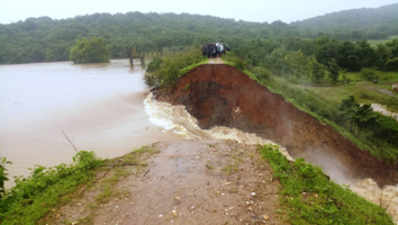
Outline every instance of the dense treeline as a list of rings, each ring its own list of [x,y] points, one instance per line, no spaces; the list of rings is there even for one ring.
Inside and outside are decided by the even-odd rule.
[[[230,55],[225,58],[241,70],[245,70],[261,83],[273,89],[319,118],[329,121],[342,133],[346,134],[363,149],[367,149],[376,156],[385,160],[397,162],[398,158],[398,122],[391,118],[374,112],[368,104],[361,105],[351,96],[339,103],[329,101],[308,90],[299,87],[303,84],[308,86],[321,84],[334,86],[347,84],[348,80],[342,71],[361,71],[362,79],[377,82],[377,77],[374,69],[391,70],[398,71],[395,62],[398,58],[398,39],[376,47],[370,46],[366,41],[352,42],[334,40],[327,38],[319,38],[315,40],[296,39],[270,40],[242,41],[234,43],[234,55]]]
[[[350,10],[332,13],[322,16],[312,18],[291,24],[298,27],[301,30],[305,31],[311,35],[310,36],[315,37],[322,33],[328,33],[331,37],[342,40],[352,40],[375,39],[385,39],[390,36],[398,34],[398,4],[394,4],[390,5],[377,8],[366,8]]]
[[[325,33],[332,37],[343,40],[358,40],[378,38],[383,38],[393,34],[398,34],[397,25],[398,5],[394,5],[374,10],[381,13],[368,15],[367,13],[359,14],[360,19],[345,19],[343,23],[336,21],[335,16],[328,15],[292,24],[287,24],[281,21],[270,23],[261,23],[238,21],[231,19],[224,19],[215,17],[185,14],[165,14],[132,12],[124,14],[96,14],[60,20],[54,20],[48,17],[30,18],[23,21],[5,25],[0,23],[0,64],[52,61],[59,61],[68,60],[70,50],[77,40],[86,37],[101,37],[106,41],[112,58],[123,58],[127,57],[131,49],[135,49],[141,54],[148,52],[161,52],[165,49],[181,49],[187,46],[202,44],[210,41],[223,40],[229,43],[238,42],[243,39],[247,40],[270,39],[274,40],[297,37],[316,38]],[[348,17],[357,18],[356,11],[349,11],[342,13]],[[377,35],[369,35],[369,29],[374,29]],[[326,22],[319,25],[318,20]],[[363,24],[357,21],[369,21]]]
[[[361,41],[355,42],[334,40],[325,36],[312,40],[296,38],[287,38],[279,40],[264,39],[250,40],[241,40],[233,43],[235,54],[242,58],[254,67],[259,66],[263,66],[269,69],[275,74],[285,77],[292,81],[299,83],[316,83],[331,82],[335,83],[339,80],[339,71],[360,71],[365,68],[373,68],[383,70],[398,71],[398,39],[387,42],[374,47],[370,45],[367,41]],[[368,79],[372,79],[371,75]]]
[[[11,63],[19,63],[68,60],[70,48],[75,44],[76,40],[85,37],[101,37],[108,43],[112,58],[124,58],[128,56],[130,50],[134,48],[139,52],[160,52],[166,48],[181,49],[188,46],[201,44],[219,39],[244,38],[279,37],[297,34],[284,23],[276,22],[272,24],[237,21],[230,19],[223,19],[215,17],[184,14],[164,14],[131,12],[126,14],[98,14],[77,17],[70,19],[56,20],[46,17],[25,19],[25,21],[6,25],[0,25],[0,64]]]

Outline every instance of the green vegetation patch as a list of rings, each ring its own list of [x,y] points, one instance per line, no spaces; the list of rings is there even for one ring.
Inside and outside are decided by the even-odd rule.
[[[101,165],[102,161],[96,158],[93,152],[81,151],[74,156],[72,165],[62,164],[52,168],[47,168],[40,166],[34,169],[30,177],[16,179],[16,185],[8,192],[3,195],[0,200],[0,221],[1,225],[33,225],[53,208],[67,199],[66,194],[73,192],[82,184],[87,183],[95,177],[94,169]]]
[[[146,160],[153,155],[160,152],[152,147],[144,146],[124,156],[115,159],[107,160],[100,160],[96,158],[93,152],[82,151],[77,153],[73,158],[73,164],[69,165],[64,164],[51,168],[39,167],[35,168],[30,176],[26,178],[18,178],[14,187],[0,196],[0,225],[21,225],[52,224],[52,220],[57,219],[50,213],[58,207],[63,205],[71,201],[71,199],[79,197],[87,190],[98,191],[93,202],[89,204],[91,214],[87,217],[78,222],[87,222],[91,221],[97,210],[99,205],[109,202],[112,198],[125,196],[129,193],[115,189],[115,185],[122,179],[132,174],[138,174],[143,172],[147,166]],[[5,161],[2,162],[0,168],[5,170]]]
[[[199,48],[187,48],[182,51],[170,53],[165,55],[161,57],[155,57],[152,61],[148,66],[147,71],[145,75],[145,80],[148,85],[158,87],[164,87],[174,85],[177,80],[191,70],[203,64],[208,63],[208,59],[202,56],[202,54]]]
[[[104,63],[109,62],[110,58],[110,52],[108,48],[104,39],[95,37],[90,38],[84,38],[77,40],[77,41],[70,51],[70,58],[75,64],[94,63]]]
[[[260,155],[270,163],[273,170],[273,176],[280,181],[281,185],[280,198],[282,205],[286,211],[288,221],[293,225],[311,225],[315,224],[319,225],[340,224],[361,225],[370,224],[381,225],[394,224],[391,218],[384,209],[360,197],[348,189],[338,185],[333,182],[323,173],[321,169],[306,163],[303,159],[299,159],[294,162],[290,162],[278,151],[278,146],[270,145],[259,147]]]

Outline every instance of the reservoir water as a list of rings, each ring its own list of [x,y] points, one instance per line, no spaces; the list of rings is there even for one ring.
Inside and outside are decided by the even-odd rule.
[[[254,135],[235,129],[223,127],[215,127],[209,130],[201,130],[195,119],[181,106],[174,106],[153,99],[143,79],[145,71],[138,65],[131,69],[128,60],[113,60],[110,64],[74,65],[70,62],[28,64],[20,65],[0,65],[0,158],[5,157],[13,163],[8,169],[11,176],[29,175],[29,169],[36,165],[51,166],[61,163],[69,163],[76,152],[72,144],[79,150],[93,150],[100,158],[111,158],[123,155],[143,145],[151,144],[155,142],[180,139],[232,139],[245,144],[263,144],[271,142]],[[348,176],[350,172],[350,165],[346,165],[336,156],[335,152],[314,151],[308,150],[301,157],[321,167],[335,182],[345,185],[363,197],[377,204],[382,204],[393,217],[395,222],[398,222],[398,185],[392,185],[381,188],[371,179]],[[282,152],[289,158],[288,149],[282,148]],[[13,184],[9,181],[7,187]],[[313,154],[319,152],[323,154]]]
[[[8,169],[11,176],[26,175],[33,166],[38,165],[51,166],[63,162],[71,162],[75,151],[68,139],[80,150],[87,150],[94,151],[98,156],[107,158],[119,156],[129,152],[138,147],[158,141],[166,140],[177,136],[167,132],[152,124],[145,112],[144,99],[148,93],[148,89],[143,80],[144,72],[138,64],[131,70],[128,60],[115,60],[108,64],[82,65],[74,65],[70,62],[28,64],[20,65],[0,65],[0,157],[5,157],[13,163]]]

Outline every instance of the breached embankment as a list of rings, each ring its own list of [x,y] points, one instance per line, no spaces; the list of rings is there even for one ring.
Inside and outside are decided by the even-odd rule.
[[[174,105],[184,105],[187,111],[197,119],[200,128],[205,129],[220,127],[236,128],[246,132],[255,134],[261,138],[268,139],[285,147],[290,155],[296,158],[301,157],[314,164],[321,167],[334,181],[342,185],[347,185],[352,190],[369,200],[386,208],[397,223],[398,219],[398,194],[396,165],[389,165],[375,158],[367,152],[360,149],[340,134],[330,126],[322,123],[308,114],[298,109],[279,95],[273,93],[235,68],[224,64],[206,64],[195,68],[178,80],[173,88],[152,90],[157,100],[165,101]]]
[[[329,126],[322,123],[308,114],[298,109],[290,103],[284,100],[282,96],[273,93],[233,67],[221,64],[212,65],[208,64],[195,68],[176,82],[175,88],[171,89],[155,90],[154,92],[157,99],[177,105],[185,105],[189,113],[197,119],[200,127],[206,129],[216,126],[223,126],[236,128],[248,132],[253,133],[276,142],[286,147],[291,155],[295,157],[303,157],[329,171],[329,175],[342,183],[347,179],[354,178],[372,178],[381,186],[398,183],[394,166],[388,165],[373,157],[367,152],[360,149]]]

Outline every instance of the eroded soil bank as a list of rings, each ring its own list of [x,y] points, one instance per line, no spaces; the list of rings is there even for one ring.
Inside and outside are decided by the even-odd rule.
[[[153,90],[156,98],[177,105],[185,105],[190,114],[197,118],[201,128],[207,129],[216,126],[223,126],[237,128],[247,132],[253,133],[276,142],[287,148],[290,154],[295,157],[302,157],[312,163],[321,167],[332,179],[341,184],[349,184],[355,180],[365,178],[372,178],[381,186],[398,183],[397,175],[395,171],[396,165],[388,165],[373,157],[367,152],[360,150],[331,127],[320,122],[283,99],[280,95],[274,94],[238,70],[230,66],[221,64],[209,64],[199,66],[177,81],[174,89]]]

